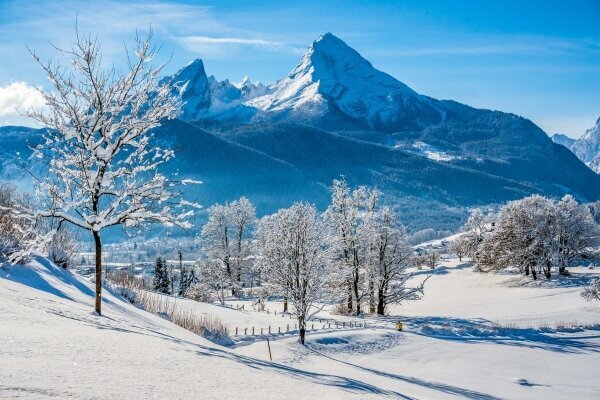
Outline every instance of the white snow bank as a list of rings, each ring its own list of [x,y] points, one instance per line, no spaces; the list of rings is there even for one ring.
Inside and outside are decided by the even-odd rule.
[[[57,267],[43,259],[38,259],[25,266],[1,266],[0,271],[0,336],[2,343],[0,354],[0,398],[48,398],[107,399],[118,398],[137,399],[160,398],[197,399],[229,398],[242,399],[285,398],[371,398],[378,389],[342,376],[308,372],[304,370],[233,353],[156,316],[147,313],[106,292],[102,318],[93,313],[93,289],[90,282]]]

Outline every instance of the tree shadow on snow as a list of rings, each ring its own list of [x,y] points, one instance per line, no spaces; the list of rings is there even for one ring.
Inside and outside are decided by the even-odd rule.
[[[472,390],[441,383],[427,381],[414,377],[396,374],[365,367],[355,364],[349,362],[343,361],[309,348],[313,352],[321,356],[343,364],[351,366],[360,370],[388,378],[402,381],[429,389],[474,400],[499,400],[502,398]]]
[[[600,330],[600,326],[553,328],[543,328],[539,329],[501,326],[484,319],[469,319],[442,317],[405,317],[401,319],[412,327],[414,333],[439,339],[456,341],[468,343],[490,343],[538,349],[561,353],[567,353],[600,352]],[[577,336],[566,336],[577,332]]]

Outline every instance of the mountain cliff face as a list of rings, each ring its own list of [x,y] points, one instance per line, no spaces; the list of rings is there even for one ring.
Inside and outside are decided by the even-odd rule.
[[[452,101],[435,99],[419,94],[400,81],[375,68],[357,52],[333,35],[325,34],[314,42],[287,76],[271,85],[252,83],[248,78],[236,84],[208,76],[201,60],[195,60],[165,80],[184,103],[180,119],[168,122],[157,129],[156,138],[177,153],[168,167],[170,172],[199,179],[205,183],[191,193],[205,206],[234,199],[244,194],[252,200],[261,214],[269,213],[298,200],[308,201],[323,209],[328,205],[330,181],[343,175],[354,185],[364,184],[376,186],[384,192],[386,201],[398,209],[404,222],[413,230],[431,227],[442,229],[458,228],[466,215],[466,207],[496,204],[535,193],[558,197],[570,192],[582,201],[600,200],[600,176],[589,169],[568,149],[554,142],[533,122],[513,114],[474,108]],[[14,139],[16,133],[0,127],[0,150],[6,137]],[[595,131],[589,133],[589,147],[581,147],[584,154],[593,154]]]
[[[561,137],[565,135],[554,135],[552,138],[554,142],[561,144],[568,148],[583,162],[596,172],[600,174],[600,118],[598,118],[594,127],[587,130],[579,139],[575,140],[568,138],[570,140],[566,141]]]
[[[551,137],[551,138],[553,142],[562,145],[567,148],[570,149],[572,145],[576,142],[576,139],[573,139],[563,134],[557,133]]]

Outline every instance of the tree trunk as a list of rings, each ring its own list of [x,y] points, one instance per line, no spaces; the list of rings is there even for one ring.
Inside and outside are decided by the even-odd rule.
[[[102,247],[100,235],[98,231],[92,231],[95,243],[95,278],[96,282],[95,305],[95,310],[98,315],[101,315],[102,289]]]
[[[305,327],[305,322],[303,318],[299,318],[299,328],[300,342],[303,346],[305,343],[305,334],[306,330]]]
[[[546,277],[546,278],[550,279],[551,277],[551,267],[550,262],[547,262],[546,267],[544,269],[544,273]]]
[[[563,265],[559,267],[559,274],[562,275],[566,275],[566,266]]]
[[[534,280],[537,280],[537,273],[535,269],[535,267],[533,268],[531,268],[531,272]]]
[[[530,268],[529,265],[526,265],[525,270],[525,275],[528,276],[529,276],[530,272]]]
[[[353,282],[354,296],[356,300],[356,315],[359,316],[361,312],[361,308],[359,298],[359,285],[358,287],[359,280],[358,271],[356,271],[355,274],[354,280]]]
[[[284,297],[283,304],[283,311],[284,313],[288,311],[288,301],[287,297]]]
[[[374,284],[372,279],[370,277],[369,282],[369,313],[373,315],[376,311],[376,299],[374,291]]]
[[[377,313],[379,315],[384,315],[385,311],[384,295],[384,291],[383,288],[379,288],[378,290]]]
[[[352,285],[350,282],[348,289],[347,308],[348,313],[351,313],[353,309],[353,292]]]

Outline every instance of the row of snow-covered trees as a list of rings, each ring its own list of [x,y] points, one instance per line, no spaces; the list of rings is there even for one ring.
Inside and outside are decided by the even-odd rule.
[[[558,202],[539,195],[534,195],[520,200],[509,202],[494,215],[486,216],[478,209],[474,210],[463,228],[464,233],[453,243],[452,249],[459,257],[466,256],[471,257],[480,271],[496,271],[511,267],[517,267],[522,274],[532,276],[535,281],[541,274],[550,279],[553,270],[561,274],[567,274],[567,267],[579,260],[592,258],[600,242],[600,229],[587,206],[578,204],[572,196],[566,195]]]
[[[352,190],[345,180],[334,180],[331,203],[324,213],[319,213],[314,206],[306,203],[298,203],[257,220],[253,205],[245,197],[225,205],[215,205],[208,209],[209,220],[202,230],[202,241],[206,250],[206,259],[201,262],[199,268],[200,284],[204,290],[210,290],[222,302],[227,295],[239,295],[245,283],[259,281],[261,285],[284,299],[284,312],[290,302],[298,316],[301,333],[311,313],[318,310],[317,304],[343,303],[345,311],[360,314],[366,305],[371,313],[384,314],[389,305],[407,299],[416,299],[422,293],[423,285],[412,288],[407,287],[406,282],[410,275],[405,271],[411,264],[413,253],[407,242],[407,232],[391,208],[381,204],[379,191],[362,186]]]

